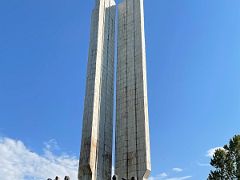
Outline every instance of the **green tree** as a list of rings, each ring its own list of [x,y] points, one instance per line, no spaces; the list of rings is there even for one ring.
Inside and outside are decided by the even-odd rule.
[[[226,145],[221,149],[216,150],[210,163],[214,168],[210,173],[208,177],[208,180],[240,180],[240,135],[236,135],[230,140],[228,145]]]

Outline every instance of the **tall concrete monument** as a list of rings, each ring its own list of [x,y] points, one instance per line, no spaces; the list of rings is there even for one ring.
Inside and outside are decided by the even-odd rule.
[[[146,59],[145,44],[144,21],[143,0],[124,0],[118,7],[118,27],[117,48],[118,52],[117,59],[116,119],[115,136],[115,174],[114,179],[123,180],[147,180],[151,171],[150,152],[149,126],[148,117],[147,79],[146,74]],[[112,159],[113,115],[114,58],[115,14],[115,4],[114,0],[97,0],[95,9],[93,10],[92,21],[87,77],[86,93],[84,109],[83,125],[81,151],[78,176],[79,180],[111,180]]]
[[[114,51],[115,29],[115,14],[116,12],[114,0],[96,0],[96,6],[92,13],[91,34],[87,72],[87,77],[84,109],[81,151],[79,165],[78,180],[111,180],[112,158],[112,148],[113,126],[113,100],[114,78]]]
[[[116,149],[115,172],[119,178],[130,179],[134,178],[140,180],[147,179],[149,176],[151,168],[150,159],[150,146],[149,133],[148,110],[147,85],[146,70],[145,34],[144,31],[144,23],[143,0],[125,0],[118,6],[118,51],[117,74],[116,123]]]

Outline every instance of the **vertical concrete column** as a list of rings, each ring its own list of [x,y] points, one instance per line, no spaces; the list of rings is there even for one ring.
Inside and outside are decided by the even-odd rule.
[[[120,178],[129,179],[133,178],[138,179],[148,179],[151,169],[150,156],[149,123],[148,116],[147,82],[146,73],[146,59],[145,44],[144,21],[143,0],[124,0],[118,7],[118,52],[117,73],[116,122],[116,173]]]
[[[112,157],[112,153],[113,109],[113,99],[114,65],[114,52],[115,18],[115,4],[114,0],[96,0],[96,6],[92,14],[91,35],[89,50],[89,54],[85,98],[84,108],[83,123],[81,149],[78,177],[79,180],[100,180],[104,179],[111,180]]]

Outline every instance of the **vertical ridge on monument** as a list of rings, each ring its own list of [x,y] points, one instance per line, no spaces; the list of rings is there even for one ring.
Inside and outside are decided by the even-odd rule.
[[[115,19],[116,9],[114,0],[96,0],[95,7],[92,13],[91,28],[87,74],[84,108],[83,118],[82,137],[80,158],[79,162],[78,179],[81,180],[111,180],[112,159],[113,115],[113,101],[114,79],[114,51],[115,29]]]
[[[124,0],[118,7],[118,51],[117,74],[116,121],[116,145],[115,149],[116,153],[115,162],[115,174],[121,179],[133,179],[144,180],[148,179],[151,170],[150,153],[149,123],[148,114],[147,82],[146,71],[146,58],[145,41],[143,0]]]

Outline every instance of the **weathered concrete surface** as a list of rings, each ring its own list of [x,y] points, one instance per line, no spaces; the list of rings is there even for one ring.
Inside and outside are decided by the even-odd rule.
[[[118,6],[118,51],[117,74],[116,121],[116,148],[115,171],[119,178],[131,179],[133,177],[139,180],[144,180],[148,179],[151,170],[150,155],[149,123],[148,116],[147,80],[146,75],[146,59],[145,44],[144,21],[143,0],[125,0]]]
[[[113,93],[114,85],[113,81],[114,77],[114,47],[115,25],[115,4],[114,0],[96,0],[96,6],[92,13],[91,33],[91,37],[89,51],[89,55],[87,73],[87,77],[85,98],[82,136],[81,151],[79,165],[78,180],[111,180],[112,156],[112,147],[113,115]]]

